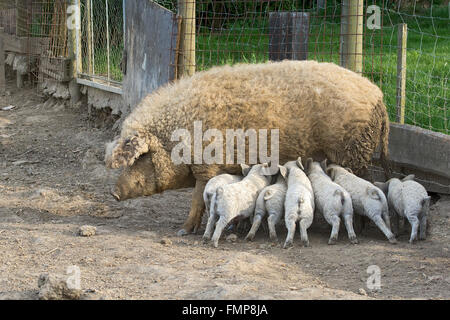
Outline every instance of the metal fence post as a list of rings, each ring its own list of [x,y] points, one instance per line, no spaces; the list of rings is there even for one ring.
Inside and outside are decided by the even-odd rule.
[[[178,0],[178,13],[182,18],[181,22],[180,37],[180,47],[179,54],[177,62],[179,66],[178,71],[178,76],[186,76],[184,75],[192,76],[195,72],[196,63],[195,58],[196,57],[195,52],[195,37],[196,27],[195,0]]]
[[[398,25],[398,46],[397,69],[397,96],[396,94],[397,106],[396,121],[403,124],[405,120],[405,113],[406,75],[407,41],[407,24],[402,23]]]

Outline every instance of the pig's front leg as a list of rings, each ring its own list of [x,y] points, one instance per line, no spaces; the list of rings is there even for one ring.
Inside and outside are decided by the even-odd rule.
[[[205,204],[203,198],[203,194],[206,182],[202,180],[196,180],[195,188],[194,188],[191,207],[189,215],[181,230],[178,231],[178,236],[183,236],[188,234],[192,232],[196,233],[200,226],[201,225],[203,213],[205,209]]]

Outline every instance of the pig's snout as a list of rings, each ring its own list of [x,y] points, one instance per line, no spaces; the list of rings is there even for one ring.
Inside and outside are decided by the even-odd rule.
[[[117,201],[121,201],[120,196],[113,187],[110,191],[110,193]]]

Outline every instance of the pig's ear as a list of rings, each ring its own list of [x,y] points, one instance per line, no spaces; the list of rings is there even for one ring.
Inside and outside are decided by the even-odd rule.
[[[326,169],[326,173],[334,182],[335,178],[335,170],[336,172],[335,168],[329,167]]]
[[[305,168],[306,171],[309,171],[311,168],[312,162],[313,164],[313,160],[312,158],[308,158],[306,161]]]
[[[351,170],[349,167],[346,167],[345,170],[352,174],[353,174],[352,168]]]
[[[389,192],[388,191],[389,182],[384,182],[386,183],[380,182],[374,182],[374,185],[379,188],[385,193]]]
[[[251,169],[251,167],[245,164],[241,164],[241,168],[242,174],[244,177],[247,176],[247,175]]]
[[[273,174],[273,172],[272,172],[270,167],[268,163],[263,163],[262,165],[261,163],[260,173],[261,175],[268,176],[272,176]],[[278,172],[278,171],[279,170],[275,171]]]
[[[182,175],[182,170],[189,170],[184,166],[175,166],[171,159],[170,154],[164,148],[158,138],[152,135],[149,140],[149,150],[148,155],[151,159],[153,166],[155,174],[156,182],[159,190],[163,190],[170,189],[175,182],[176,181],[176,177]]]
[[[284,179],[287,179],[288,173],[288,171],[286,167],[279,165],[278,164],[279,171],[281,175]]]
[[[326,172],[327,168],[327,159],[326,159],[324,160],[323,160],[320,164],[323,171]]]
[[[416,175],[413,174],[409,175],[403,178],[402,181],[402,182],[409,181],[414,181],[415,177],[415,176]]]
[[[300,169],[305,170],[303,166],[301,157],[298,157],[297,161],[296,162],[297,165]]]

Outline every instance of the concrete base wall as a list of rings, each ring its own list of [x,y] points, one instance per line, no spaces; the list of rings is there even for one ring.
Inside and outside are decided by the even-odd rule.
[[[413,126],[391,123],[390,127],[389,144],[389,156],[394,172],[401,173],[397,176],[415,174],[418,181],[426,187],[428,191],[441,193],[450,194],[450,136]],[[375,180],[380,181],[384,181],[384,176],[381,169],[374,167],[372,171]],[[378,154],[374,156],[375,163],[379,158]]]
[[[84,94],[87,94],[87,100],[89,107],[92,107],[96,109],[100,109],[111,108],[111,115],[126,115],[130,112],[129,107],[125,102],[122,96],[117,94],[101,90],[91,87],[85,87],[80,91]]]

